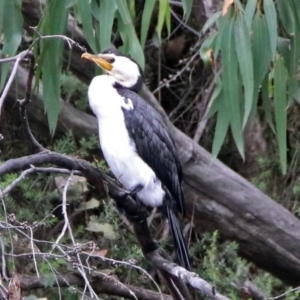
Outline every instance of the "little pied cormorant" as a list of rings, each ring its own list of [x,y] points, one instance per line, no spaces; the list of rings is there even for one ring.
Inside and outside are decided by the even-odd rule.
[[[98,120],[100,144],[105,158],[112,172],[125,188],[131,191],[137,189],[136,196],[145,204],[152,207],[161,207],[163,212],[167,217],[169,221],[177,255],[180,264],[190,271],[190,265],[188,251],[179,223],[177,216],[178,211],[185,215],[184,197],[181,186],[182,176],[182,170],[178,158],[175,145],[161,116],[137,94],[141,89],[143,82],[143,72],[136,62],[122,54],[114,48],[110,48],[97,55],[83,53],[82,58],[93,61],[104,70],[107,74],[94,77],[88,89],[89,104]]]

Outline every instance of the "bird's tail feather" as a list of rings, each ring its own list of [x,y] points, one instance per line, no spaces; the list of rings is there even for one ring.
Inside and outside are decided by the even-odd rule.
[[[190,271],[191,269],[188,251],[186,243],[182,232],[180,226],[178,219],[173,210],[171,206],[166,206],[166,211],[170,226],[174,244],[176,251],[178,261],[181,266]]]

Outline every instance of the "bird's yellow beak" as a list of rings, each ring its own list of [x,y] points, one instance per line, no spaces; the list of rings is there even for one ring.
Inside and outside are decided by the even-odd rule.
[[[101,55],[102,54],[96,55],[90,54],[86,52],[82,54],[81,58],[89,60],[94,62],[102,68],[107,71],[111,71],[113,67],[113,65],[109,62],[105,56]]]

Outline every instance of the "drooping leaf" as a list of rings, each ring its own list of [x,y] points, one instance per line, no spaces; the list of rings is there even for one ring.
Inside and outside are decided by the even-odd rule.
[[[127,1],[121,0],[116,0],[117,7],[124,24],[127,25],[132,23],[131,17],[130,14],[127,3]]]
[[[122,18],[119,12],[117,13],[118,25],[119,31],[124,44],[121,48],[125,54],[128,54],[138,62],[142,69],[143,69],[145,64],[145,60],[143,50],[139,41],[137,37],[135,29],[133,23],[131,22],[127,24],[124,23]]]
[[[111,42],[112,29],[113,25],[114,18],[117,6],[116,5],[115,0],[105,0],[100,2],[100,8],[99,12],[100,18],[99,17],[100,23],[100,30],[101,30],[99,39],[100,41],[101,51],[110,46]]]
[[[97,53],[99,49],[97,49],[95,41],[95,37],[93,28],[92,19],[92,14],[90,2],[88,1],[77,0],[77,2],[78,10],[76,10],[77,14],[76,13],[77,18],[79,16],[82,23],[82,25],[85,37],[89,45],[94,53]]]
[[[159,10],[157,28],[157,33],[160,40],[161,38],[161,34],[164,23],[166,22],[167,30],[168,28],[168,32],[170,35],[171,21],[170,8],[168,0],[159,0]]]
[[[212,66],[214,62],[213,53],[213,43],[214,43],[216,39],[218,34],[217,32],[214,32],[208,36],[203,42],[200,48],[199,54],[205,65],[206,66]]]
[[[214,137],[212,148],[212,156],[214,160],[217,156],[224,142],[229,125],[229,115],[227,110],[225,109],[219,109],[218,111],[217,120]]]
[[[221,15],[221,13],[222,12],[218,11],[216,12],[210,16],[204,25],[202,29],[203,34],[204,33],[218,20]]]
[[[151,18],[156,1],[157,0],[147,0],[149,1],[145,1],[142,18],[141,25],[141,44],[144,48],[146,40],[151,19]]]
[[[284,59],[285,65],[288,66],[290,65],[290,46],[291,42],[290,39],[282,38],[283,37],[278,37],[277,44],[277,48],[279,52]]]
[[[252,25],[252,47],[253,61],[254,83],[253,106],[252,112],[253,116],[256,112],[257,102],[259,87],[267,73],[270,65],[271,59],[271,54],[269,34],[266,19],[264,15],[259,11],[257,11],[254,17]]]
[[[47,39],[43,40],[42,47],[41,59],[40,63],[42,71],[43,93],[43,97],[45,108],[47,113],[49,128],[52,135],[55,130],[59,113],[60,89],[60,81],[62,61],[62,57],[64,42],[60,39]],[[43,35],[59,34],[63,35],[65,32],[67,21],[68,12],[66,8],[67,0],[53,0],[48,2],[45,11],[45,15],[40,31]],[[55,22],[53,22],[53,15],[57,18]]]
[[[251,111],[252,107],[254,87],[253,66],[252,54],[250,38],[250,33],[248,27],[244,18],[243,14],[238,13],[234,26],[235,32],[235,44],[236,50],[239,66],[241,76],[244,88],[244,92],[245,104],[244,108],[243,129],[245,126]]]
[[[270,41],[271,55],[271,59],[273,60],[275,59],[277,40],[278,36],[277,31],[277,14],[273,0],[264,0],[263,3],[264,11],[266,18]]]
[[[193,0],[184,0],[182,1],[184,12],[184,16],[185,20],[188,20],[190,16],[192,9],[193,4]]]
[[[291,1],[283,0],[278,0],[277,2],[279,14],[281,21],[285,29],[290,36],[292,36],[294,33],[295,28],[296,24],[295,15],[293,9],[291,5]]]
[[[242,120],[239,99],[239,90],[241,90],[241,84],[238,77],[238,62],[236,50],[235,40],[234,19],[231,19],[227,26],[224,30],[221,43],[221,59],[223,71],[222,73],[223,89],[224,101],[226,105],[229,116],[230,124],[234,140],[237,146],[240,155],[244,158],[244,145],[242,131]]]
[[[272,110],[271,103],[269,95],[269,84],[268,73],[265,77],[265,78],[262,83],[262,94],[263,106],[266,119],[266,120],[268,123],[273,132],[276,133],[272,116]]]
[[[257,2],[257,0],[248,0],[245,9],[245,17],[246,23],[248,27],[249,31],[251,28],[253,17],[255,13]]]
[[[278,143],[279,151],[279,156],[282,170],[283,174],[286,174],[287,166],[287,99],[286,95],[287,81],[286,67],[285,69],[283,58],[282,57],[278,57],[275,62],[274,73],[274,103],[277,139]]]
[[[219,76],[217,74],[216,76],[216,85],[210,100],[209,104],[209,108],[207,112],[204,116],[203,119],[208,119],[212,116],[218,111],[220,107],[220,103],[222,100],[222,94],[221,96],[222,88],[222,82]]]
[[[2,50],[2,56],[14,56],[16,53],[19,46],[21,42],[23,27],[23,16],[21,10],[22,0],[11,0],[9,1],[1,1],[0,8],[2,10],[1,15],[2,13],[2,19],[0,19],[1,27],[3,28],[4,42]],[[9,64],[3,64],[1,67],[0,77],[1,75],[0,86],[0,92],[3,88],[7,77],[9,68]],[[1,29],[0,34],[2,34],[2,30]]]

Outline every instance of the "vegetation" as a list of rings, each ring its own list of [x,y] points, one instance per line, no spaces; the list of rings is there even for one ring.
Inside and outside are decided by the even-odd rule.
[[[43,100],[49,132],[43,129],[43,119],[33,117],[28,119],[34,133],[43,146],[52,151],[85,159],[104,171],[110,173],[98,148],[98,137],[90,132],[88,136],[80,136],[77,129],[64,122],[59,123],[61,102],[68,103],[83,113],[90,113],[86,99],[87,83],[92,75],[79,66],[78,58],[84,47],[96,54],[113,43],[124,53],[136,59],[145,71],[146,83],[167,113],[170,120],[188,136],[212,153],[212,160],[217,157],[299,218],[300,210],[298,120],[300,95],[299,78],[300,38],[300,2],[296,0],[236,0],[212,1],[216,13],[210,13],[203,1],[191,0],[174,1],[104,0],[55,0],[42,2],[34,0],[0,1],[0,46],[2,57],[11,57],[31,47],[37,60],[33,93],[38,96],[39,88],[43,86]],[[131,225],[115,206],[104,190],[100,195],[97,189],[76,173],[47,165],[38,172],[32,171],[39,166],[28,168],[22,179],[19,173],[11,172],[0,178],[0,202],[0,248],[2,252],[0,298],[4,295],[9,277],[16,273],[22,285],[22,295],[28,299],[71,299],[75,297],[113,299],[108,291],[99,286],[108,279],[119,282],[128,289],[132,286],[168,294],[167,287],[158,276],[138,245]],[[188,230],[190,255],[193,259],[193,271],[216,288],[218,292],[232,299],[267,299],[285,293],[280,299],[299,300],[300,292],[254,264],[251,257],[241,258],[239,243],[221,235],[222,229],[207,231],[196,227]],[[30,142],[24,142],[23,128],[15,108],[17,96],[8,94],[5,90],[9,83],[9,63],[1,63],[0,108],[1,115],[0,132],[5,138],[0,144],[2,164],[12,158],[28,155],[32,152]],[[173,250],[167,234],[167,225],[158,212],[153,216],[150,211],[149,223],[153,235],[170,254]],[[24,275],[30,275],[31,280],[42,276],[41,286],[27,286]],[[188,226],[198,222],[192,212],[194,208],[189,208]],[[74,274],[85,279],[80,281],[70,276]],[[194,299],[203,299],[201,295],[194,293]]]

